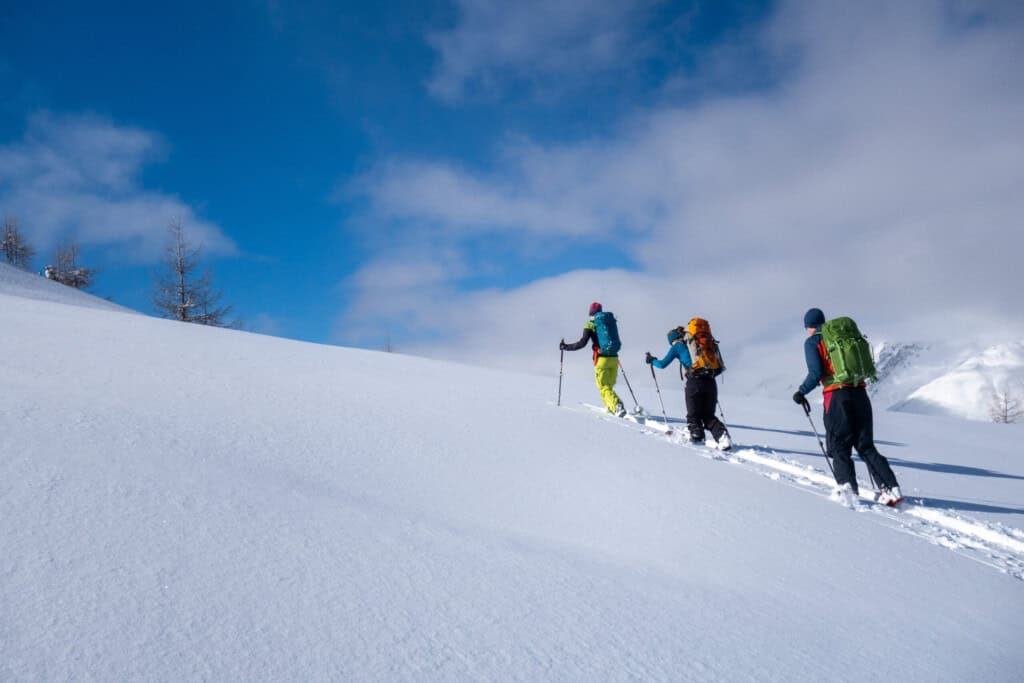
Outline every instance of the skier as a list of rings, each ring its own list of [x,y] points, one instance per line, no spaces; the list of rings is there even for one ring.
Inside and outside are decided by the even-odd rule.
[[[590,319],[584,326],[583,335],[579,341],[567,345],[563,337],[559,345],[560,350],[576,351],[582,349],[589,341],[592,346],[596,385],[599,389],[603,402],[608,411],[622,418],[627,414],[624,405],[614,390],[618,372],[618,351],[621,346],[614,317],[610,312],[604,312],[600,302],[593,302],[589,308]]]
[[[709,430],[721,450],[726,451],[731,450],[732,444],[726,427],[715,415],[718,389],[714,371],[705,368],[693,369],[691,356],[685,340],[685,329],[680,327],[668,331],[667,336],[670,347],[665,357],[659,360],[648,351],[645,356],[645,362],[663,370],[676,358],[686,371],[685,400],[690,443],[705,443],[705,430]]]
[[[898,483],[888,461],[874,446],[872,406],[864,382],[854,384],[840,384],[833,378],[833,369],[822,336],[822,327],[825,323],[825,315],[819,308],[810,308],[804,316],[804,325],[808,333],[804,346],[808,375],[792,398],[799,405],[807,407],[806,395],[820,382],[823,388],[824,402],[824,424],[826,432],[827,451],[833,462],[834,475],[839,489],[858,496],[858,487],[851,449],[855,447],[881,488],[878,502],[891,506],[898,505],[903,499]]]

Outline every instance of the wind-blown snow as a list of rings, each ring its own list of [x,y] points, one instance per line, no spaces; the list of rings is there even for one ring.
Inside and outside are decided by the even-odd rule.
[[[879,418],[877,434],[920,515],[863,505],[853,512],[829,500],[824,464],[803,413],[785,402],[722,397],[739,447],[731,460],[684,446],[646,427],[603,418],[578,405],[596,399],[587,353],[567,354],[563,408],[553,406],[557,381],[394,355],[306,344],[40,300],[0,278],[0,338],[5,360],[0,392],[0,674],[2,680],[715,680],[854,680],[877,679],[1017,681],[1024,672],[1019,636],[1024,623],[1024,555],[1013,550],[1024,505],[1024,470],[1017,426],[963,423],[889,413]],[[658,404],[648,378],[634,370],[632,387],[650,411]],[[662,374],[669,417],[681,418],[679,385]]]

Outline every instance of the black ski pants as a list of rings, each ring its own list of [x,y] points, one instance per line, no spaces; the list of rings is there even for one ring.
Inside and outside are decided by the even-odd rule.
[[[727,433],[726,426],[716,417],[715,412],[717,404],[717,384],[715,378],[711,376],[692,377],[687,378],[684,392],[687,414],[687,420],[690,439],[694,441],[703,441],[705,437],[705,429],[709,430],[716,441]]]
[[[826,431],[828,454],[832,457],[835,479],[839,485],[849,483],[854,491],[859,491],[851,452],[854,447],[869,469],[869,473],[882,486],[890,488],[899,485],[888,461],[875,447],[873,439],[873,416],[871,403],[865,387],[844,387],[825,394],[824,424]]]

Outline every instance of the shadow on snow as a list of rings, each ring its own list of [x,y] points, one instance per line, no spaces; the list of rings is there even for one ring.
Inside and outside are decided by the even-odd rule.
[[[1024,476],[1009,474],[997,471],[973,466],[934,462],[920,462],[887,456],[888,460],[893,467],[902,467],[958,475],[1009,479],[1014,480],[1024,480]],[[821,451],[803,450],[791,448],[777,448],[765,446],[743,446],[757,451],[799,455],[819,458],[823,457]],[[756,427],[744,425],[730,425],[730,428],[768,432],[783,433],[798,436],[814,437],[813,432],[798,430],[784,430],[772,428]],[[876,440],[876,444],[895,446],[907,446],[899,442],[891,442]],[[679,421],[670,417],[670,422]],[[855,461],[860,457],[855,457]]]
[[[888,462],[895,467],[905,467],[958,475],[1024,480],[1024,476],[1003,473],[987,469],[969,466],[944,463],[936,463],[916,462],[890,457]]]
[[[960,511],[987,513],[1014,514],[1024,514],[1024,509],[964,501],[926,497],[912,496],[907,496],[907,500],[930,508],[953,509]]]
[[[743,429],[747,430],[777,433],[799,436],[815,437],[814,432],[806,430],[787,430],[775,428],[760,427],[736,424],[731,424],[729,428]],[[898,447],[906,447],[906,443],[881,440],[876,439],[875,443],[879,445]],[[819,434],[824,437],[823,429]]]

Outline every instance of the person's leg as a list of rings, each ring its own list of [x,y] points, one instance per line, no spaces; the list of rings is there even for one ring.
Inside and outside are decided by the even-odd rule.
[[[824,422],[826,433],[827,451],[832,460],[835,479],[838,485],[849,484],[855,493],[859,490],[852,458],[853,436],[850,425],[848,410],[848,398],[845,393],[849,389],[839,389],[825,394]]]
[[[701,380],[703,384],[702,393],[703,402],[702,409],[702,421],[705,428],[710,431],[717,443],[727,432],[726,426],[720,421],[716,415],[718,389],[716,380],[712,377],[708,377]]]
[[[698,441],[703,442],[705,438],[703,423],[701,419],[700,390],[699,381],[695,378],[688,378],[685,387],[684,392],[687,415],[686,416],[689,434],[691,441]]]
[[[855,447],[859,455],[873,474],[879,485],[888,488],[898,487],[898,482],[888,460],[877,449],[873,440],[873,414],[871,402],[865,388],[850,389],[852,413],[855,419],[851,420]]]
[[[613,358],[599,357],[595,366],[595,380],[600,392],[603,404],[611,412],[616,412],[621,401],[614,390],[618,372],[618,358]]]

